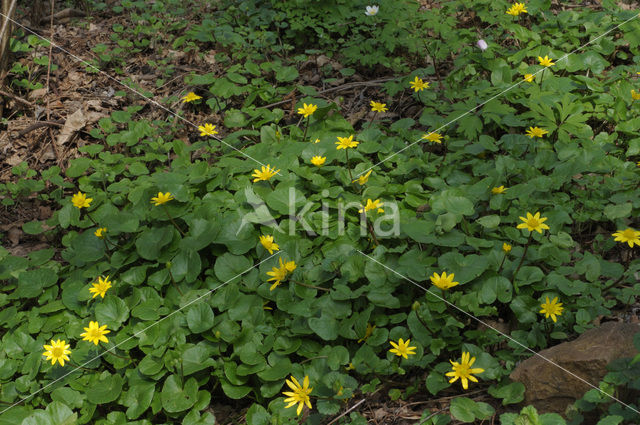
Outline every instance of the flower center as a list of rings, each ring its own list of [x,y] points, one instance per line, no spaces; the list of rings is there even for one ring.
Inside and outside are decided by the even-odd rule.
[[[55,346],[57,347],[53,347],[53,348],[51,351],[53,357],[61,357],[63,354],[63,347],[61,347]]]
[[[635,237],[635,232],[631,229],[627,229],[622,232],[622,236],[627,239],[634,239]]]
[[[539,220],[534,218],[530,218],[532,219],[529,219],[529,223],[528,223],[530,227],[534,227],[534,228],[539,226],[540,224]]]

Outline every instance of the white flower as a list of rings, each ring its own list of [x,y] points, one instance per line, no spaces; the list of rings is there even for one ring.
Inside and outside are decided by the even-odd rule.
[[[482,51],[486,50],[488,48],[488,44],[483,39],[479,39],[481,40],[478,40],[477,45]]]
[[[377,14],[379,10],[379,6],[375,5],[373,6],[366,6],[366,10],[365,14],[369,16],[373,16]]]

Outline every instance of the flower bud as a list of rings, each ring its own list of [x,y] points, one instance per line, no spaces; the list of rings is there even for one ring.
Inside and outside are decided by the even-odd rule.
[[[480,51],[485,51],[488,47],[488,45],[485,40],[481,39],[477,41],[477,46],[482,50]]]

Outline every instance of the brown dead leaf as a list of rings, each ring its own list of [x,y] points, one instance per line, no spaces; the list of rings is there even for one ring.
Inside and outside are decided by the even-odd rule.
[[[86,124],[86,118],[81,108],[72,114],[68,116],[63,128],[58,136],[56,141],[57,145],[61,146],[68,142],[71,137],[78,131],[83,128]]]

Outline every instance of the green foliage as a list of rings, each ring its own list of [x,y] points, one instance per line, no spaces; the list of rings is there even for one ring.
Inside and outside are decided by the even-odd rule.
[[[10,405],[34,393],[32,398],[0,415],[0,424],[101,424],[153,423],[214,424],[210,403],[234,403],[250,424],[295,424],[295,409],[284,407],[285,379],[309,377],[313,407],[309,424],[337,414],[352,396],[382,391],[395,401],[423,391],[436,397],[463,391],[446,375],[464,351],[475,357],[476,376],[503,406],[522,402],[525,387],[506,378],[526,350],[472,320],[465,312],[487,323],[507,322],[509,336],[535,350],[575,336],[640,295],[638,256],[610,236],[617,230],[639,226],[637,104],[631,98],[639,52],[635,20],[561,61],[557,59],[631,15],[603,2],[604,10],[552,10],[549,1],[530,1],[528,19],[517,20],[504,13],[506,1],[447,2],[426,11],[416,2],[381,2],[378,15],[366,16],[363,4],[343,0],[223,1],[212,5],[194,22],[185,19],[193,2],[164,1],[121,1],[112,10],[132,25],[113,24],[108,39],[92,46],[93,67],[121,75],[129,86],[151,96],[123,71],[133,58],[150,53],[146,66],[159,68],[158,88],[176,79],[176,65],[164,51],[178,50],[216,67],[185,75],[179,88],[159,101],[168,108],[192,90],[202,98],[182,105],[180,115],[216,125],[217,137],[203,137],[174,117],[151,118],[123,92],[114,94],[123,107],[100,119],[89,132],[91,139],[64,168],[30,169],[26,161],[12,168],[14,180],[0,184],[3,208],[16,208],[31,197],[57,207],[51,220],[24,222],[23,232],[49,239],[52,247],[19,257],[0,247],[0,325],[7,330],[0,345],[0,401]],[[405,74],[384,82],[374,100],[387,102],[396,115],[370,114],[352,121],[342,101],[328,99],[318,88],[382,70]],[[17,32],[11,47],[15,54],[35,54],[34,62],[14,61],[10,73],[13,88],[25,92],[42,86],[35,72],[48,64],[39,54],[46,44]],[[425,424],[484,421],[496,413],[491,404],[454,396],[448,414],[424,415]],[[602,408],[601,425],[638,419],[595,389],[576,404],[577,413]],[[600,388],[610,393],[619,386],[638,390],[638,357],[614,363]],[[503,424],[557,425],[565,420],[527,408],[500,416]],[[62,366],[45,361],[41,353],[52,338],[69,342],[71,361]],[[358,211],[370,199],[384,201],[384,212],[367,211],[369,218],[389,217],[376,234],[361,224]],[[91,320],[107,326],[109,342],[95,345],[79,336]],[[516,228],[528,211],[541,213],[550,229],[540,233]],[[540,314],[541,302],[558,297],[564,308],[555,321]],[[296,265],[275,288],[268,280],[280,259]],[[452,272],[458,285],[443,291],[430,284],[431,275]],[[405,359],[390,353],[390,341],[409,340],[415,351]],[[267,181],[252,181],[259,160],[281,171]],[[105,295],[91,298],[90,285],[107,276],[114,282]],[[523,75],[540,71],[539,56],[548,55],[558,62],[527,83]],[[335,146],[337,137],[352,136],[361,143],[346,154]],[[71,197],[79,191],[93,199],[89,208],[76,208]],[[307,121],[294,114],[305,102],[319,107]],[[272,256],[258,239],[271,234],[280,248]],[[415,77],[430,81],[431,87],[416,93],[408,87]],[[482,53],[475,46],[478,28],[491,47]],[[421,141],[422,134],[440,131],[443,143]],[[548,130],[542,139],[525,136],[529,126]],[[160,192],[174,197],[160,206],[151,202]],[[372,174],[364,186],[352,181],[371,168]],[[400,375],[406,387],[389,387],[385,382]],[[363,424],[367,420],[353,411],[346,420]],[[313,156],[327,157],[321,168],[309,163]],[[101,239],[94,233],[100,226],[108,229]],[[309,67],[321,79],[309,82]],[[504,194],[491,191],[505,185]]]

